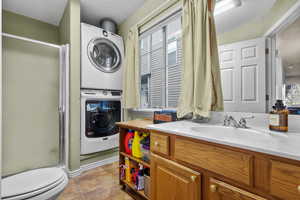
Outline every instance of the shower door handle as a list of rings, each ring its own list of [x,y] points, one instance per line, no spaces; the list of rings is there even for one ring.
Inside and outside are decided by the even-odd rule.
[[[58,108],[58,112],[61,113],[63,113],[65,110],[63,106],[59,106]]]

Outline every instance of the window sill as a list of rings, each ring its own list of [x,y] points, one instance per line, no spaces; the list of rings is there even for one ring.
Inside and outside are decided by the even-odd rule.
[[[176,109],[174,108],[166,108],[162,109],[154,108],[137,108],[135,109],[131,109],[131,111],[136,112],[152,113],[155,111],[169,110],[176,111]]]

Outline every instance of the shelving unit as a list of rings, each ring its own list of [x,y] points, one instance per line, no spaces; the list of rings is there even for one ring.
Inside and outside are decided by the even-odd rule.
[[[119,126],[120,134],[120,143],[119,147],[120,151],[119,158],[119,166],[124,165],[125,161],[125,157],[129,158],[130,160],[141,164],[145,167],[150,169],[151,165],[151,164],[142,160],[138,158],[136,158],[126,153],[125,154],[124,140],[128,130],[130,129],[144,133],[150,133],[149,129],[147,129],[147,125],[148,125],[152,124],[152,120],[134,120],[126,122],[121,122],[117,123],[118,128]],[[120,185],[122,185],[125,191],[131,196],[137,200],[148,200],[149,198],[145,195],[144,190],[140,190],[140,191],[136,190],[135,186],[134,184],[121,179],[121,169],[119,169],[119,177]],[[151,173],[150,176],[151,178]]]
[[[129,159],[141,164],[146,167],[149,168],[150,168],[150,163],[148,163],[140,159],[134,157],[130,155],[123,152],[120,152],[120,154],[124,156],[129,158]]]
[[[124,184],[131,188],[131,189],[139,194],[139,195],[148,200],[149,198],[146,196],[145,195],[144,190],[139,190],[141,191],[136,190],[134,185],[133,184],[128,182],[124,180],[121,180]]]

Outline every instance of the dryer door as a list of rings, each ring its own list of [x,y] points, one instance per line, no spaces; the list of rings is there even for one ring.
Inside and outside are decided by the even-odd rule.
[[[119,50],[115,44],[111,41],[107,39],[103,38],[98,38],[91,41],[90,42],[88,46],[88,56],[90,60],[91,63],[99,70],[106,73],[111,73],[115,72],[120,69],[121,65],[121,55]]]

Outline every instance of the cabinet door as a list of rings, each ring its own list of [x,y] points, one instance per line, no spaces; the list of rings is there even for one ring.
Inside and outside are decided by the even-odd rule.
[[[266,199],[248,192],[235,187],[220,181],[214,179],[210,179],[209,192],[209,200],[268,200]]]
[[[271,183],[270,192],[271,194],[280,198],[283,199],[300,200],[300,167],[298,166],[293,165],[276,161],[272,161],[271,174]]]
[[[151,156],[151,200],[201,200],[201,178],[200,173],[194,171],[188,168],[166,159],[152,153]]]

